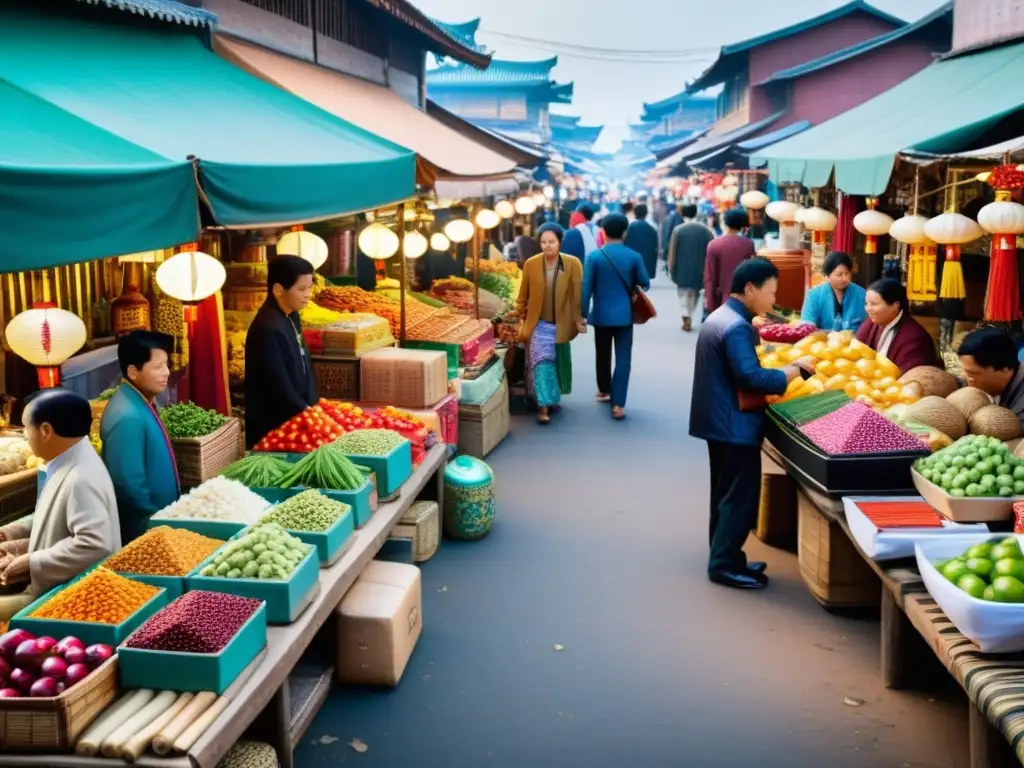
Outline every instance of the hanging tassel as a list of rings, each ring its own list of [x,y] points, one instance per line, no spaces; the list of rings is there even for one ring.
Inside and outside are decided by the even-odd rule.
[[[1017,261],[1016,236],[1012,234],[994,234],[992,240],[990,265],[985,316],[986,320],[993,322],[1013,322],[1019,319],[1021,313]]]
[[[940,298],[945,299],[962,300],[966,298],[966,293],[960,256],[960,247],[956,245],[946,245],[946,256],[940,290]]]

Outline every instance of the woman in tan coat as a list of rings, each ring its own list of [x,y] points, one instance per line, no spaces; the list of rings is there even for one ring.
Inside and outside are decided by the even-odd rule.
[[[544,425],[550,421],[550,409],[559,404],[561,394],[571,392],[571,366],[568,345],[578,334],[586,332],[586,325],[581,313],[582,265],[577,258],[560,252],[564,232],[559,225],[550,223],[538,228],[537,237],[542,252],[528,259],[523,266],[523,278],[517,302],[517,311],[521,321],[519,340],[526,344],[526,372],[528,392],[539,408],[538,421]]]

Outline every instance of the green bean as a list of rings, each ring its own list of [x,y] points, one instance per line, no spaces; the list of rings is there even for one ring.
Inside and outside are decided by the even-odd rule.
[[[348,505],[328,498],[316,490],[311,489],[303,492],[282,503],[262,518],[260,523],[276,523],[289,531],[323,532],[327,530],[350,509]]]
[[[363,429],[344,434],[332,444],[348,455],[363,456],[386,456],[399,446],[408,441],[403,436],[393,430],[383,429]]]

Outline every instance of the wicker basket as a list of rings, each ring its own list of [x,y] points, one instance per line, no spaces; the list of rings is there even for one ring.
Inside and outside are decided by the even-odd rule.
[[[414,562],[426,562],[437,552],[440,526],[439,517],[439,509],[436,502],[428,501],[420,501],[412,504],[408,511],[404,514],[392,532],[392,537],[411,539],[413,543],[414,557]]]
[[[18,519],[30,513],[33,509],[37,500],[38,469],[26,469],[0,478],[0,525],[5,525]]]
[[[116,698],[118,691],[117,657],[113,656],[83,681],[54,698],[13,698],[0,700],[0,749],[49,752],[70,749],[87,726]]]
[[[222,427],[215,432],[200,438],[180,438],[171,441],[177,463],[180,481],[183,487],[194,487],[217,475],[228,466],[243,457],[241,427],[239,419],[231,418]]]

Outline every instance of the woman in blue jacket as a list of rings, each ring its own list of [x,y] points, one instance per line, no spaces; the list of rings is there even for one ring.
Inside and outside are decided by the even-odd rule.
[[[610,214],[603,219],[602,226],[605,237],[605,246],[590,254],[585,263],[582,293],[582,313],[595,330],[596,368],[598,389],[597,401],[612,403],[612,417],[618,420],[623,418],[631,366],[631,354],[633,337],[632,292],[637,289],[650,290],[650,279],[640,254],[624,245],[623,241],[629,222],[623,214]],[[614,344],[614,375],[612,369],[612,350]]]
[[[867,317],[865,306],[866,292],[862,287],[852,282],[852,260],[846,253],[832,252],[825,259],[822,271],[827,278],[826,282],[814,288],[807,293],[801,315],[802,321],[813,324],[820,329],[828,331],[857,330]]]

